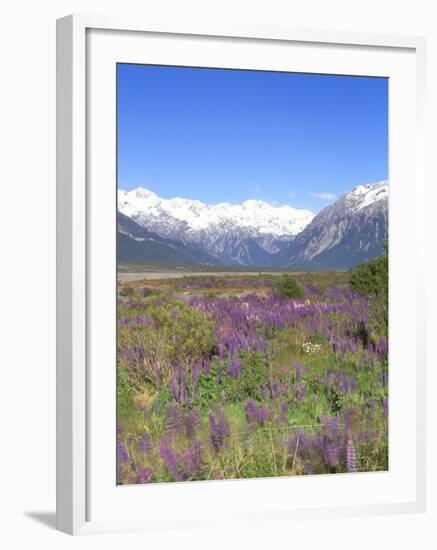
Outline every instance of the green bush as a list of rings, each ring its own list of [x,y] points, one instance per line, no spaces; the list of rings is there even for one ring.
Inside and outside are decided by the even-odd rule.
[[[206,318],[204,314],[191,308],[181,301],[170,301],[166,302],[152,297],[146,302],[138,302],[137,307],[126,306],[122,311],[122,316],[133,320],[134,322],[119,326],[118,331],[118,348],[125,351],[119,355],[118,368],[119,376],[128,382],[137,392],[141,392],[147,387],[158,389],[156,371],[158,365],[160,369],[160,385],[167,385],[174,374],[176,366],[180,366],[185,369],[209,355],[215,350],[215,338],[214,321]],[[135,322],[138,316],[146,316],[146,323]]]
[[[128,287],[123,287],[120,291],[120,296],[125,297],[129,297],[134,296],[135,292],[133,287],[127,286]]]
[[[231,378],[227,372],[227,362],[217,360],[211,363],[210,369],[208,373],[202,371],[199,377],[197,395],[201,409],[208,409],[223,399],[227,402],[236,403],[244,401],[248,398],[252,398],[259,401],[263,399],[260,389],[261,386],[267,386],[269,382],[269,370],[267,366],[265,355],[261,352],[248,352],[240,355],[242,367],[242,374],[237,378]],[[219,378],[221,383],[216,383]]]
[[[370,261],[360,263],[354,268],[349,271],[349,285],[352,290],[360,294],[370,296],[376,296],[383,299],[388,297],[388,249],[386,242],[384,250],[384,254]]]
[[[300,299],[304,297],[304,291],[295,278],[287,274],[285,274],[280,277],[276,283],[275,288],[276,292],[283,298],[289,298]]]
[[[328,341],[328,340],[321,332],[317,331],[310,335],[310,336],[308,341],[312,343],[312,344],[325,345]]]
[[[349,271],[349,285],[352,290],[362,295],[369,296],[372,300],[370,307],[370,323],[373,329],[379,334],[388,335],[388,245],[386,241],[382,255],[370,261],[358,264],[357,266]]]

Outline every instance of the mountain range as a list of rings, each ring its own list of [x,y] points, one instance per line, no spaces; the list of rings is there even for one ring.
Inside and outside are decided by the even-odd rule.
[[[292,267],[311,269],[346,269],[363,260],[371,259],[381,253],[388,233],[388,182],[383,182],[357,186],[315,215],[308,210],[294,208],[288,205],[276,206],[261,200],[248,200],[240,204],[224,203],[209,205],[199,201],[179,198],[165,199],[146,189],[138,188],[128,192],[118,190],[118,261],[164,264],[242,265],[251,266]]]

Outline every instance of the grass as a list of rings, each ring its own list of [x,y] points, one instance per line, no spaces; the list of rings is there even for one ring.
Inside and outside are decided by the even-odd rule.
[[[324,272],[300,272],[293,275],[305,291],[305,296],[298,300],[275,296],[275,284],[279,274],[209,276],[188,276],[176,279],[138,280],[119,284],[118,327],[118,484],[236,478],[384,470],[388,465],[387,419],[387,347],[384,338],[365,316],[372,304],[371,298],[354,295],[347,289],[347,273]]]

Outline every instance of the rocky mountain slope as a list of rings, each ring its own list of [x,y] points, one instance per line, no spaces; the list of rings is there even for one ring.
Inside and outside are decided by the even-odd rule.
[[[117,260],[120,262],[135,262],[153,264],[168,264],[195,265],[199,264],[210,265],[219,263],[218,259],[204,251],[194,246],[189,246],[179,241],[163,238],[158,235],[143,228],[130,218],[119,212],[117,214]]]
[[[157,234],[161,237],[175,239],[191,245],[199,246],[219,259],[222,264],[262,265],[269,262],[271,255],[280,251],[284,242],[289,242],[313,219],[314,214],[307,210],[301,210],[288,206],[275,207],[263,201],[249,200],[241,204],[222,203],[213,205],[208,205],[196,200],[177,198],[168,200],[160,198],[154,193],[145,189],[139,188],[129,192],[120,190],[118,194],[118,210],[142,227]]]
[[[383,250],[384,242],[388,234],[388,181],[358,186],[342,196],[333,204],[326,207],[316,216],[292,242],[286,245],[274,259],[274,264],[286,267],[298,267],[322,269],[329,268],[345,269],[355,265],[360,261],[371,259],[380,254]]]
[[[141,188],[128,192],[120,190],[118,196],[119,222],[119,260],[126,261],[133,257],[138,261],[152,263],[166,257],[167,261],[210,264],[291,267],[315,269],[345,269],[363,260],[370,259],[381,253],[388,233],[388,181],[358,186],[343,195],[333,204],[326,207],[315,216],[309,210],[301,210],[288,206],[275,207],[263,201],[248,200],[241,204],[222,203],[210,206],[199,201],[178,198],[162,199],[152,192]]]

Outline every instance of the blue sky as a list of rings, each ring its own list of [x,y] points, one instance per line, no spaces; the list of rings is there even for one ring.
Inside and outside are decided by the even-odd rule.
[[[197,199],[208,203],[227,202],[237,203],[252,198],[318,211],[354,185],[388,179],[388,80],[380,78],[214,69],[118,64],[118,187],[127,190],[143,186],[166,198],[179,197]]]

